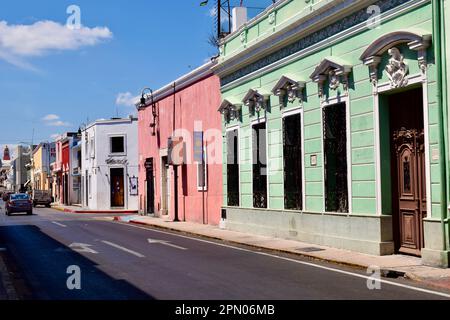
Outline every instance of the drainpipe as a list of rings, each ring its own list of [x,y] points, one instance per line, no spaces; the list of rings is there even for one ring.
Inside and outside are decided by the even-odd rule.
[[[448,197],[447,192],[449,188],[447,185],[449,181],[447,174],[448,167],[446,150],[447,150],[448,137],[444,132],[447,128],[447,112],[446,101],[444,101],[444,92],[445,90],[442,70],[445,65],[445,58],[442,53],[442,51],[445,55],[445,46],[443,51],[441,46],[445,45],[445,41],[442,41],[443,15],[442,0],[433,0],[432,4],[433,16],[433,30],[434,40],[433,38],[437,78],[437,97],[439,121],[439,144],[441,164],[440,176],[442,188],[441,197],[441,224],[443,240],[443,250],[447,251],[447,241],[445,224],[448,213],[447,201]]]

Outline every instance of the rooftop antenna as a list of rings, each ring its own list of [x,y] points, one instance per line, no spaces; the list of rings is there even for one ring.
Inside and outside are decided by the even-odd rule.
[[[232,29],[231,8],[231,0],[216,0],[216,7],[217,29],[217,37],[219,40],[225,37],[230,34]],[[227,22],[227,26],[223,29],[222,20],[222,16],[226,16]],[[205,0],[200,3],[200,6],[207,6],[209,1],[210,0]],[[243,0],[239,1],[242,7]]]
[[[225,37],[229,34],[231,33],[232,27],[231,23],[232,25],[231,7],[230,0],[217,0],[217,21],[218,39],[221,39]],[[228,23],[227,27],[224,28],[223,24],[222,23],[222,17],[225,16]],[[242,2],[241,0],[241,4],[242,6]]]
[[[31,146],[32,150],[34,146],[34,138],[35,132],[35,128],[33,128],[32,133]]]

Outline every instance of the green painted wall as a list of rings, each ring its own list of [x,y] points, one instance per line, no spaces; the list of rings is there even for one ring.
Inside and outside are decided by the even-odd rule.
[[[241,100],[250,88],[270,92],[280,77],[287,74],[297,80],[308,81],[305,93],[306,98],[302,105],[304,121],[304,158],[306,193],[305,212],[324,212],[324,191],[322,151],[322,115],[318,93],[318,85],[309,79],[316,66],[326,57],[336,57],[353,66],[350,85],[350,121],[347,125],[351,128],[351,155],[352,193],[351,197],[353,214],[372,215],[381,213],[377,211],[376,189],[375,132],[373,87],[369,80],[369,69],[359,59],[364,50],[379,37],[394,30],[421,29],[431,33],[432,29],[431,12],[431,3],[412,10],[404,15],[383,23],[379,28],[366,30],[343,40],[337,44],[323,48],[311,55],[268,73],[262,74],[253,80],[228,90],[223,90],[223,99],[230,97]],[[299,103],[289,104],[286,109],[280,108],[279,97],[271,96],[270,111],[266,114],[268,123],[269,167],[269,209],[283,209],[282,137],[281,132],[283,112],[299,107]],[[241,207],[252,208],[251,128],[251,122],[257,119],[250,117],[247,107],[243,106],[242,123],[240,123],[241,159]],[[437,146],[437,114],[435,97],[436,71],[434,65],[430,63],[428,73],[428,97],[429,103],[430,159],[433,151]],[[432,213],[435,218],[440,217],[440,193],[439,160],[433,160],[431,164]],[[277,12],[277,24],[282,18],[289,22],[294,12],[303,12],[304,1],[292,1]],[[402,45],[401,49],[410,68],[410,74],[420,73],[417,62],[417,53]],[[228,58],[232,51],[245,49],[238,36],[226,43],[225,54],[222,58],[222,62]],[[382,182],[384,189],[382,205],[382,214],[391,214],[389,192],[389,180],[384,179]],[[261,35],[269,30],[264,19],[258,24],[265,27],[259,29]],[[310,163],[311,155],[318,155],[318,164],[313,168]],[[388,82],[387,75],[379,71],[380,82]],[[247,42],[260,41],[263,37],[255,34],[253,39],[249,37]],[[385,54],[379,70],[383,70],[388,58]],[[429,49],[429,61],[433,61],[432,49]],[[384,170],[389,170],[389,166],[382,165]],[[223,200],[226,206],[226,193]],[[334,96],[336,92],[327,92]],[[228,125],[235,125],[237,122]]]

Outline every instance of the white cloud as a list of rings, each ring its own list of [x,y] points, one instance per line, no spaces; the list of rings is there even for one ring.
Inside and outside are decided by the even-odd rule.
[[[48,122],[47,124],[48,126],[57,127],[69,127],[72,125],[68,122],[62,121],[58,120],[60,121],[56,121]]]
[[[139,101],[139,97],[133,96],[133,94],[129,92],[125,92],[127,93],[119,93],[116,98],[116,105],[120,106],[133,107],[134,107],[137,102]]]
[[[55,140],[60,137],[60,134],[53,134],[50,136],[51,140]]]
[[[106,27],[97,27],[91,28],[83,26],[77,29],[69,28],[65,25],[52,21],[39,21],[29,25],[10,25],[5,21],[0,21],[0,58],[16,66],[27,69],[33,69],[33,67],[22,58],[42,56],[53,51],[74,50],[87,46],[93,46],[104,40],[112,39],[113,33]]]
[[[68,122],[62,121],[60,116],[55,114],[48,114],[42,118],[42,120],[47,126],[58,127],[68,127],[72,126],[72,124]]]
[[[45,121],[50,121],[59,120],[60,118],[60,116],[53,114],[49,114],[47,115],[41,119]]]

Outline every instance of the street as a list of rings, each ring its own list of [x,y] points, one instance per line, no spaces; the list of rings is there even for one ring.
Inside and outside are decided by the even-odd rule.
[[[380,290],[369,290],[365,273],[342,267],[323,263],[314,263],[258,252],[185,236],[142,227],[111,222],[96,215],[70,215],[46,208],[36,208],[33,216],[17,215],[7,218],[1,208],[0,225],[0,246],[6,245],[32,294],[33,299],[117,300],[132,299],[182,300],[241,299],[249,300],[350,299],[444,299],[449,298],[418,287],[416,283],[402,279],[383,282]],[[81,269],[81,290],[69,290],[67,284],[70,275],[66,272],[71,265]]]

